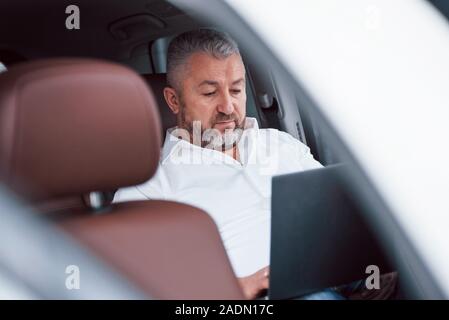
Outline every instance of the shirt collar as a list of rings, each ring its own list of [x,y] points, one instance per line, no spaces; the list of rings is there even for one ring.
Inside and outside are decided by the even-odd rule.
[[[242,136],[238,142],[238,146],[240,154],[243,155],[242,159],[244,163],[248,161],[250,157],[254,156],[254,142],[257,138],[258,134],[259,126],[256,118],[246,117],[244,130]],[[171,134],[172,131],[178,127],[173,127],[168,129],[167,129],[165,138],[164,143],[162,149],[162,163],[166,161],[178,148],[182,148],[184,147],[188,148],[194,152],[207,152],[213,154],[222,154],[217,151],[205,148],[192,144],[189,142]]]

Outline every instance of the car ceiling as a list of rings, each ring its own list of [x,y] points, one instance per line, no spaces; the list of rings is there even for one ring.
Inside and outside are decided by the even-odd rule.
[[[145,47],[152,40],[198,27],[198,23],[184,13],[163,0],[135,0],[131,1],[119,0],[77,0],[76,3],[72,0],[43,0],[39,1],[13,0],[2,0],[0,4],[0,49],[7,49],[18,53],[29,59],[57,56],[84,56],[115,60],[125,60],[130,58],[136,48]],[[134,31],[134,36],[126,40],[121,40],[114,37],[110,30],[111,23],[127,17],[143,14],[150,20],[157,21],[155,25],[130,22],[125,29]],[[66,18],[70,15],[65,13],[66,7],[75,4],[80,8],[80,30],[68,30],[65,26]]]

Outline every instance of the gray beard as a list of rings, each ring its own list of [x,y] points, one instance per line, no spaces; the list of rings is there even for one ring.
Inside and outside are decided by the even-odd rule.
[[[243,133],[243,129],[237,128],[233,130],[226,130],[224,134],[217,134],[213,132],[219,131],[214,129],[212,130],[205,130],[202,134],[202,147],[216,150],[221,151],[228,150],[237,145]]]
[[[201,124],[201,130],[195,130],[194,123],[187,122],[185,115],[185,110],[184,106],[182,106],[179,114],[178,123],[180,123],[179,127],[185,129],[189,132],[190,136],[190,143],[195,144],[194,142],[201,142],[201,147],[211,149],[222,151],[228,150],[235,146],[236,146],[242,135],[245,125],[245,118],[240,125],[235,120],[235,128],[232,130],[225,130],[225,134],[221,134],[218,130],[212,128],[213,124],[211,122],[209,129],[203,129]],[[200,133],[198,132],[202,132],[200,137],[194,137],[194,134]]]

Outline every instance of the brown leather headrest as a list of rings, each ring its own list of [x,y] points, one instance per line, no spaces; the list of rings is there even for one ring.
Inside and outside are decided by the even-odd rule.
[[[14,66],[5,73],[0,74],[0,180],[15,191],[35,200],[43,200],[55,197],[82,194],[94,191],[112,190],[117,188],[141,183],[151,178],[157,168],[160,149],[160,123],[156,104],[152,94],[141,77],[126,67],[107,62],[84,59],[51,59],[24,63]]]

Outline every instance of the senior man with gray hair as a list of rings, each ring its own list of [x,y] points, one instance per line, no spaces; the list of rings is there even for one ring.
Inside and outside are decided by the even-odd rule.
[[[213,218],[217,225],[232,265],[247,298],[256,298],[268,287],[269,265],[270,230],[271,178],[276,175],[322,167],[311,155],[308,147],[287,133],[272,129],[259,129],[256,119],[246,117],[246,107],[245,68],[237,44],[227,34],[209,29],[199,29],[178,35],[169,45],[167,59],[167,77],[168,85],[164,90],[164,97],[170,109],[177,117],[177,127],[167,131],[158,171],[153,179],[141,185],[119,190],[116,194],[114,202],[148,199],[168,199],[186,203],[203,209]],[[320,298],[339,298],[338,294],[332,292],[328,295],[320,295]]]

